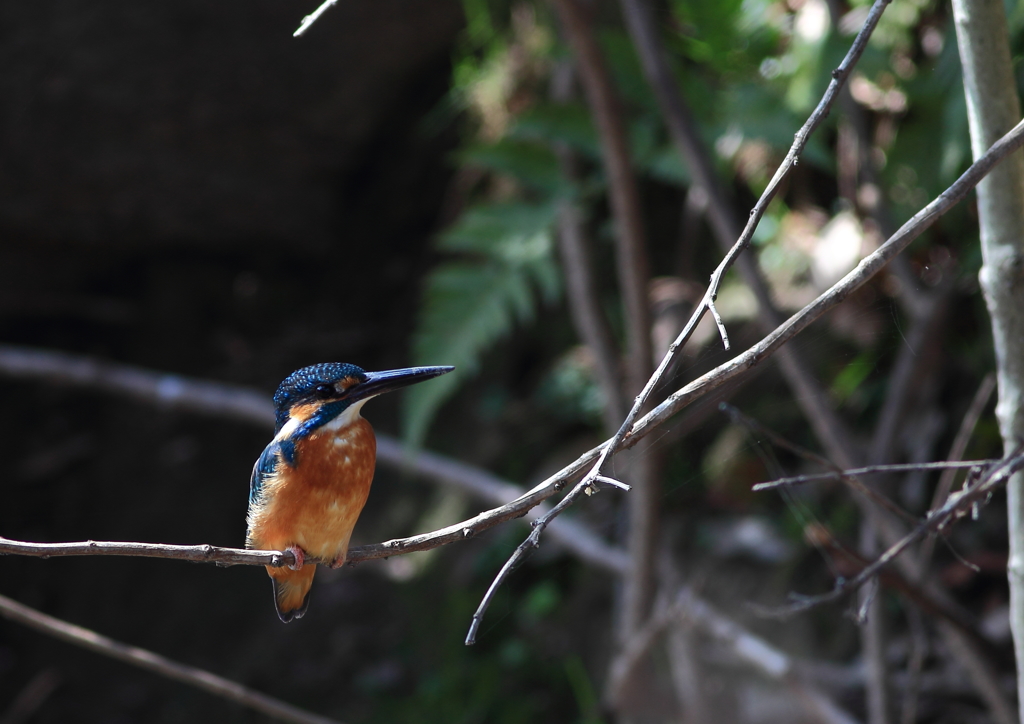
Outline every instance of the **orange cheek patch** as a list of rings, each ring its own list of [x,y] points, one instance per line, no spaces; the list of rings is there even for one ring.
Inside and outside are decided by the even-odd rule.
[[[318,404],[308,403],[306,404],[301,404],[293,406],[289,412],[291,419],[296,419],[301,423],[308,421],[317,411],[319,408]]]

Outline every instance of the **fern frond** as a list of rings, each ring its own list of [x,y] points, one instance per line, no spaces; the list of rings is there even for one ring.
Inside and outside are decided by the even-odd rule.
[[[517,203],[482,206],[467,211],[455,226],[440,238],[440,249],[461,254],[458,259],[438,266],[427,278],[423,306],[414,343],[413,355],[415,363],[452,364],[456,370],[431,384],[413,387],[406,396],[403,414],[406,440],[413,444],[420,444],[436,411],[463,383],[477,372],[482,354],[517,324],[528,322],[534,317],[539,297],[550,303],[560,293],[560,278],[554,256],[551,228],[555,217],[555,206]]]

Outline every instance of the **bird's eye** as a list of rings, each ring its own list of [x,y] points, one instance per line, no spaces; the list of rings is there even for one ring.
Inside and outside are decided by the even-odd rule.
[[[336,394],[334,386],[326,384],[321,384],[316,386],[314,393],[317,398],[322,399],[330,398]]]

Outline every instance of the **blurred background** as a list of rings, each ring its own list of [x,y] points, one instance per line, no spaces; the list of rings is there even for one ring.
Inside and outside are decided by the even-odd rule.
[[[607,437],[640,382],[684,323],[720,258],[724,225],[740,227],[868,14],[861,0],[673,0],[651,4],[654,35],[643,40],[622,18],[631,1],[342,0],[298,40],[290,35],[316,2],[55,1],[0,4],[0,359],[17,345],[248,387],[268,396],[292,369],[321,361],[349,361],[368,369],[453,363],[456,374],[371,403],[363,412],[379,431],[530,488]],[[629,558],[622,576],[549,540],[502,587],[472,649],[462,644],[473,611],[494,575],[529,529],[519,521],[438,550],[319,573],[306,618],[285,627],[276,619],[264,570],[128,558],[0,559],[0,595],[346,722],[868,722],[872,690],[893,722],[1000,722],[999,701],[1013,705],[1013,664],[1007,617],[1005,503],[998,497],[929,552],[916,551],[920,580],[894,573],[867,602],[874,628],[856,624],[851,600],[780,622],[759,617],[750,604],[781,605],[789,592],[822,593],[877,552],[866,507],[836,481],[753,494],[753,483],[823,469],[718,412],[723,399],[777,433],[840,464],[945,460],[973,400],[980,416],[962,456],[999,457],[1002,448],[983,380],[994,365],[987,313],[975,279],[981,262],[973,201],[957,206],[889,268],[790,345],[789,361],[772,361],[678,416],[610,468],[635,491],[604,490],[566,514]],[[946,2],[893,0],[846,90],[755,232],[749,277],[730,271],[717,301],[737,352],[831,285],[967,168],[970,149],[955,35]],[[0,434],[5,450],[0,536],[29,541],[107,540],[242,546],[250,469],[271,435],[263,426],[163,408],[104,390],[0,372]],[[245,708],[0,620],[0,716],[7,722],[264,722]],[[437,529],[494,505],[383,463],[352,543],[365,544]],[[595,112],[584,90],[578,47],[588,37],[596,45],[621,118],[640,215],[639,313],[624,293],[622,245]],[[646,41],[660,48],[722,196],[709,194],[679,153],[637,51]],[[731,358],[706,320],[655,400]],[[916,516],[930,508],[939,473],[909,473],[871,483]],[[680,590],[688,596],[627,666],[622,652]],[[1023,47],[1024,9],[1007,2],[1014,49]]]

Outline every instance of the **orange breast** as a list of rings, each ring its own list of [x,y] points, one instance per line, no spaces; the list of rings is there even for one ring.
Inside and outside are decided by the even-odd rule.
[[[337,431],[324,430],[313,434],[297,443],[295,468],[280,463],[278,473],[264,484],[264,504],[251,516],[249,538],[252,547],[281,550],[293,545],[301,547],[308,555],[330,561],[346,554],[353,528],[366,501],[374,473],[376,444],[371,426],[363,418],[356,418],[352,423]]]

